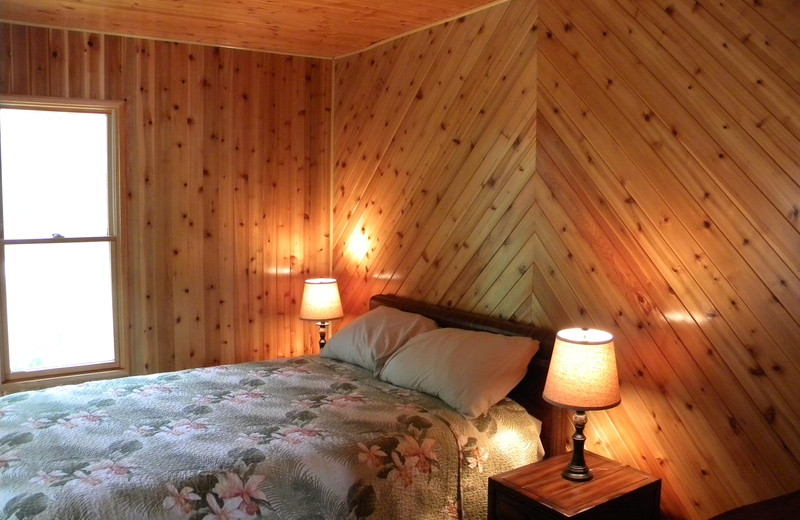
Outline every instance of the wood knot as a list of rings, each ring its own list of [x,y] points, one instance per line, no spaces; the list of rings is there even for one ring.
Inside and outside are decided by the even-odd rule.
[[[729,415],[728,419],[729,425],[731,429],[734,433],[739,434],[741,430],[741,427],[738,421],[735,417]]]

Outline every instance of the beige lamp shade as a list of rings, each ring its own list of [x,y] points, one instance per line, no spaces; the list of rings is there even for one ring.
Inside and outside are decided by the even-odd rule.
[[[573,328],[558,331],[542,398],[553,405],[582,411],[607,409],[620,404],[619,384],[614,350],[613,337],[610,333],[601,330]]]
[[[300,312],[300,319],[314,321],[325,322],[343,317],[343,311],[337,281],[331,278],[316,278],[306,280],[303,293]]]

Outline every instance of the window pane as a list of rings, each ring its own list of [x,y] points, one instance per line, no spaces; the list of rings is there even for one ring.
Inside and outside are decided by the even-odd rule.
[[[16,109],[0,109],[0,137],[4,231],[5,239],[49,238],[59,234],[66,237],[108,236],[108,157],[107,114]]]
[[[7,300],[9,363],[12,373],[114,361],[115,356],[112,293],[112,277],[110,265],[110,245],[107,241],[86,243],[22,244],[5,246],[5,269]]]

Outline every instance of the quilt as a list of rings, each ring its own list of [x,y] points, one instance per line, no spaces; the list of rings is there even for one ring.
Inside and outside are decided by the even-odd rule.
[[[539,423],[514,402],[506,399],[475,420],[468,420],[434,397],[381,382],[363,369],[346,363],[309,356],[284,360],[212,367],[102,381],[15,394],[0,398],[0,516],[9,519],[276,519],[485,519],[487,476],[540,459]]]

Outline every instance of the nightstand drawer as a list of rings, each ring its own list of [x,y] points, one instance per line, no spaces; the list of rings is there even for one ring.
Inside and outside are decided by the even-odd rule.
[[[599,505],[592,510],[590,515],[582,514],[572,517],[576,519],[609,520],[660,520],[660,481],[658,481]]]
[[[489,480],[489,520],[523,520],[538,519],[557,520],[561,517],[552,515],[535,504],[521,497],[516,496],[492,480]]]

